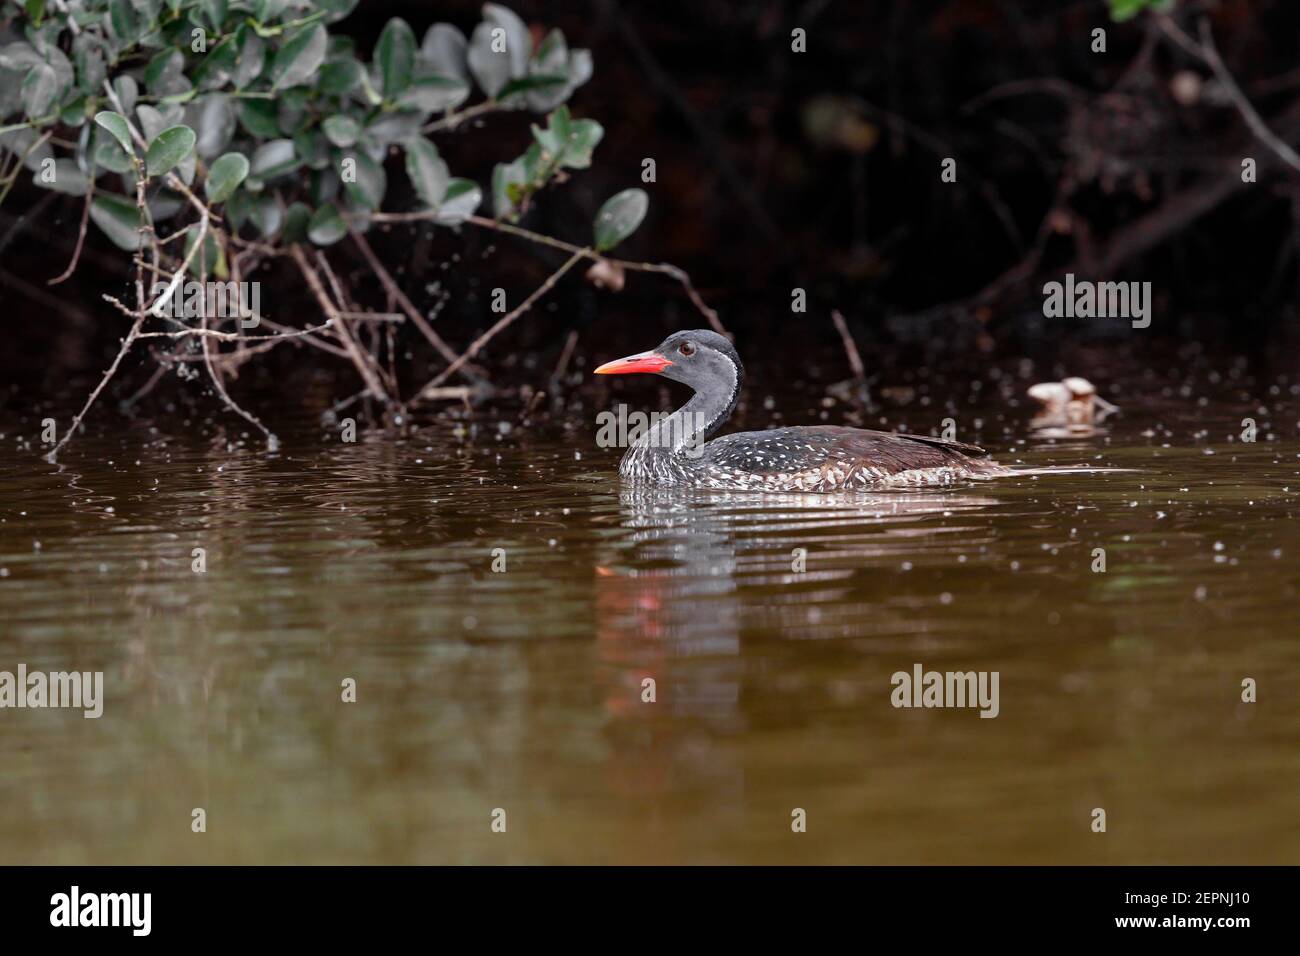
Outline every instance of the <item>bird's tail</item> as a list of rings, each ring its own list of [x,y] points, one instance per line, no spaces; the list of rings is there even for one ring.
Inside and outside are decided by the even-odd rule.
[[[1112,473],[1134,472],[1139,470],[1126,468],[1081,466],[1048,466],[1036,468],[1006,468],[1005,475],[1010,476],[1027,476],[1073,474]]]

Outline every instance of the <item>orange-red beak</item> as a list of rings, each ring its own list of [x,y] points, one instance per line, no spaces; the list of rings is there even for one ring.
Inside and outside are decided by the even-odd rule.
[[[657,373],[674,363],[653,351],[647,351],[615,360],[605,364],[594,370],[596,374]]]

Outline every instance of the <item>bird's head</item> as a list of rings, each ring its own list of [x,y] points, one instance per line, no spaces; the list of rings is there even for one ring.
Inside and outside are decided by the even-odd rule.
[[[654,349],[612,361],[595,369],[595,374],[652,373],[687,385],[699,392],[729,396],[738,391],[743,369],[738,353],[727,338],[711,330],[676,331]]]

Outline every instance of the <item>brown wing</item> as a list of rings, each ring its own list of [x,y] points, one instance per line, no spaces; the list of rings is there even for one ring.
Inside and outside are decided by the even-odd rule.
[[[706,455],[711,463],[737,471],[759,474],[783,471],[798,471],[835,462],[878,469],[886,474],[925,468],[938,468],[969,460],[967,453],[984,454],[983,450],[977,446],[935,438],[837,426],[798,426],[722,436],[706,444]]]
[[[876,432],[872,434],[886,435],[908,441],[921,443],[954,450],[966,454],[987,455],[986,449],[976,445],[928,436],[908,434]],[[850,431],[861,431],[856,429],[846,429]]]

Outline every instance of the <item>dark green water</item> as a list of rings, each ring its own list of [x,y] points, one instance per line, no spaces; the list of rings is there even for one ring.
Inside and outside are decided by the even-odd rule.
[[[0,862],[372,862],[1295,863],[1300,857],[1300,614],[1300,448],[1295,394],[1285,384],[1257,395],[1226,386],[1207,404],[1173,393],[1132,396],[1106,436],[1070,444],[1029,442],[1014,411],[977,436],[1005,462],[1113,464],[1135,472],[1015,479],[957,489],[848,498],[632,492],[618,487],[615,452],[594,448],[594,427],[538,438],[486,428],[472,442],[435,423],[409,439],[372,436],[349,445],[315,427],[285,433],[277,455],[237,441],[196,439],[182,422],[126,423],[105,411],[55,466],[41,460],[36,417],[0,427],[0,670],[104,670],[107,698],[98,721],[69,710],[0,710]],[[928,669],[999,671],[1000,715],[891,707],[891,674],[920,662]],[[898,417],[928,432],[945,413],[913,406]],[[1259,442],[1238,440],[1245,416],[1260,421]],[[1241,702],[1243,678],[1257,681],[1258,703]],[[792,809],[807,811],[807,833],[791,832]],[[190,832],[195,807],[207,811],[207,833]],[[1091,832],[1093,808],[1106,809],[1107,832]],[[357,702],[341,701],[343,679],[356,680]],[[494,809],[506,810],[506,833],[491,832]],[[206,549],[206,572],[192,571],[193,548]],[[1094,548],[1106,549],[1106,573],[1092,571]],[[656,701],[642,702],[644,678],[655,679]],[[797,548],[806,549],[806,571],[791,570]],[[506,571],[491,570],[495,548],[504,549]],[[796,402],[785,421],[809,420]]]

